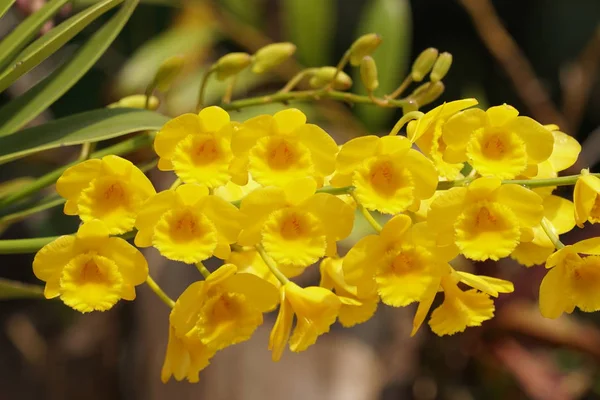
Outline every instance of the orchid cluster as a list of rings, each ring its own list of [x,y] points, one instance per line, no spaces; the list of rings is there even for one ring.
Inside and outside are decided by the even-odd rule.
[[[113,155],[87,160],[67,169],[57,182],[56,191],[66,199],[64,213],[79,216],[83,224],[74,236],[63,236],[39,250],[33,265],[36,276],[46,282],[45,297],[59,297],[67,305],[82,312],[109,310],[121,299],[134,300],[136,287],[149,279],[147,263],[138,248],[154,247],[166,258],[199,267],[205,279],[191,284],[174,303],[159,291],[170,307],[169,341],[161,378],[195,381],[217,351],[249,339],[263,320],[263,314],[279,308],[268,346],[279,361],[287,345],[294,353],[305,350],[337,320],[346,328],[371,319],[380,302],[396,308],[418,303],[413,325],[413,336],[427,318],[438,291],[443,293],[443,302],[430,313],[429,326],[438,335],[454,334],[493,318],[495,297],[513,291],[512,282],[455,269],[453,261],[460,257],[479,262],[510,257],[527,267],[544,262],[549,270],[540,287],[540,310],[545,317],[554,318],[577,307],[584,311],[600,310],[600,239],[593,238],[565,247],[557,237],[579,225],[600,222],[600,179],[587,171],[571,179],[553,178],[575,163],[581,149],[579,143],[553,126],[544,126],[505,104],[481,110],[473,98],[446,103],[424,114],[416,112],[401,120],[388,136],[360,136],[339,146],[320,126],[308,123],[302,111],[292,108],[237,123],[222,108],[213,106],[171,119],[153,139],[160,171],[174,171],[178,178],[169,189],[157,193],[148,178],[131,162]],[[374,233],[361,238],[343,255],[337,243],[350,235],[357,217],[370,222]],[[320,286],[302,287],[290,280],[317,265],[321,272]],[[551,194],[555,186],[575,183],[573,202]],[[214,256],[224,264],[211,273],[201,264]],[[134,247],[118,235],[135,232]],[[405,137],[396,134],[407,121]],[[381,227],[373,213],[386,223]]]

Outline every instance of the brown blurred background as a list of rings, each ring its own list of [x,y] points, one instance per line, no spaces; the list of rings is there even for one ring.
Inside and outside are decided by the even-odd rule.
[[[600,316],[578,313],[555,320],[542,319],[537,308],[537,291],[545,271],[542,266],[526,269],[509,260],[465,266],[480,273],[514,280],[516,291],[499,299],[495,319],[451,337],[436,338],[425,325],[415,338],[408,337],[414,308],[396,309],[381,306],[373,320],[348,330],[337,325],[304,354],[286,353],[280,363],[273,363],[267,350],[268,334],[276,315],[269,315],[251,341],[221,351],[201,374],[200,384],[160,383],[160,372],[167,339],[168,309],[143,285],[134,303],[121,302],[109,312],[81,315],[55,301],[24,300],[0,302],[0,400],[25,399],[134,399],[287,400],[438,399],[600,399]],[[357,35],[375,30],[385,41],[376,54],[383,94],[399,85],[413,58],[430,45],[454,54],[454,65],[445,80],[446,92],[438,102],[473,96],[484,106],[508,103],[544,123],[555,123],[584,144],[578,164],[567,173],[599,163],[600,151],[600,0],[235,0],[207,1],[143,0],[127,26],[98,64],[36,123],[103,106],[129,94],[142,93],[161,61],[174,54],[184,54],[187,65],[171,92],[161,96],[161,111],[172,116],[192,110],[204,67],[228,51],[254,51],[268,42],[289,40],[298,44],[297,62],[289,62],[269,76],[242,75],[233,98],[274,92],[302,66],[334,65]],[[401,112],[323,102],[298,106],[339,140],[367,133],[386,134]],[[5,229],[2,238],[20,238],[71,233],[77,228],[77,218],[63,216],[59,207]],[[0,167],[2,180],[17,176],[38,176],[77,157],[78,149],[58,149]],[[192,267],[166,261],[154,251],[147,251],[151,272],[174,299],[199,275]],[[18,95],[55,68],[98,28],[99,22],[76,37],[70,45],[22,79],[0,98],[0,104]],[[36,283],[31,271],[32,256],[0,256],[0,277]],[[20,1],[0,22],[0,35],[4,35],[39,4],[34,1]],[[236,120],[279,109],[283,105],[271,105],[232,114]],[[159,189],[169,185],[174,176],[152,170],[150,174]],[[570,233],[563,239],[567,243],[597,234],[593,228]],[[225,85],[210,82],[208,100],[217,104]],[[304,285],[319,282],[315,266],[299,279]],[[58,18],[64,18],[92,1],[78,0]],[[133,161],[142,162],[152,157],[150,149],[130,155]],[[355,234],[342,247],[343,253],[366,228],[357,225]],[[356,92],[362,86],[353,70]],[[569,187],[559,192],[569,199]]]

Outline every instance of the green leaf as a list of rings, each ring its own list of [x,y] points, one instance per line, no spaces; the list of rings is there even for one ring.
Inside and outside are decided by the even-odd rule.
[[[163,61],[170,57],[178,55],[189,55],[210,47],[216,38],[215,25],[206,25],[202,26],[182,27],[169,30],[156,36],[149,40],[128,59],[118,75],[116,85],[118,95],[122,97],[142,92],[153,79],[156,72]]]
[[[9,34],[0,43],[0,68],[4,68],[13,58],[40,30],[44,23],[48,20],[66,4],[70,0],[51,0],[40,9],[28,17],[22,22]]]
[[[410,60],[412,24],[412,18],[409,0],[370,0],[367,5],[360,22],[356,37],[366,33],[379,33],[383,40],[372,56],[376,63],[378,71],[379,88],[376,93],[388,94],[399,86],[406,73]],[[356,112],[369,128],[373,130],[380,130],[388,127],[395,110],[367,105],[356,105]],[[366,94],[366,91],[360,80],[360,72],[358,68],[352,70],[357,93]]]
[[[0,75],[0,93],[8,87],[21,76],[35,67],[48,57],[55,52],[98,17],[117,5],[124,0],[106,0],[83,11],[70,18],[47,33],[23,50],[15,59],[11,66]]]
[[[221,0],[220,3],[224,9],[225,9],[236,18],[245,23],[255,27],[259,27],[264,13],[264,0]]]
[[[336,21],[336,0],[284,0],[282,4],[283,8],[286,31],[286,38],[297,46],[296,56],[301,63],[309,67],[324,66],[331,63],[330,56],[332,50]]]
[[[26,284],[19,282],[6,279],[0,278],[0,299],[3,300],[11,299],[30,298],[44,298],[44,287],[39,285]]]
[[[1,1],[0,2],[0,18],[8,11],[13,4],[14,4],[15,0],[3,0]]]
[[[170,118],[151,111],[135,109],[113,108],[91,111],[74,115],[21,131],[17,134],[0,138],[0,164],[20,158],[41,151],[54,148],[104,140],[143,130],[159,130]]]
[[[89,39],[69,62],[56,70],[42,81],[32,88],[0,109],[0,136],[4,136],[15,132],[41,113],[75,84],[97,61],[115,39],[128,20],[138,4],[138,0],[126,0],[120,10]]]

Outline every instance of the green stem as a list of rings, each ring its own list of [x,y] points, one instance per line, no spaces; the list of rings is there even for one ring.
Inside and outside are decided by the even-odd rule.
[[[323,187],[316,190],[317,193],[326,193],[334,195],[345,195],[350,194],[356,189],[352,186],[338,187],[340,188],[336,187],[326,186],[328,187]]]
[[[332,89],[337,77],[339,74],[347,64],[349,61],[352,53],[351,49],[348,49],[338,63],[336,67],[336,70],[330,83],[326,86],[326,90],[330,90]]]
[[[318,90],[310,90],[278,93],[234,101],[228,104],[222,104],[221,107],[226,110],[238,110],[243,108],[281,102],[285,103],[293,101],[307,101],[323,99],[329,99],[347,102],[357,104],[377,104],[369,96],[365,96],[333,90],[326,90],[320,89]],[[387,100],[385,107],[398,108],[408,104],[406,100],[401,99],[399,100]]]
[[[216,71],[215,67],[213,66],[206,71],[203,76],[199,92],[198,97],[196,108],[196,112],[199,112],[204,106],[204,99],[206,88],[208,81],[209,77]]]
[[[20,254],[35,253],[43,247],[49,243],[57,239],[60,236],[53,236],[49,237],[42,237],[26,239],[18,239],[0,240],[0,254]]]
[[[30,208],[0,217],[0,224],[10,224],[15,223],[24,219],[29,216],[48,209],[61,205],[65,203],[65,199],[62,198],[58,198],[53,200],[44,202],[43,204],[40,204]]]
[[[557,250],[559,250],[565,247],[565,245],[560,241],[559,237],[554,228],[551,222],[545,217],[544,217],[541,222],[540,224],[542,228]]]
[[[175,303],[160,287],[152,278],[149,274],[146,280],[147,284],[150,288],[168,307],[172,309],[174,307]]]
[[[290,281],[278,268],[274,261],[266,252],[264,248],[261,244],[255,246],[259,254],[265,263],[276,278],[280,281],[283,286]]]
[[[211,273],[204,265],[202,262],[199,262],[195,264],[198,271],[202,274],[205,279],[209,277]]]
[[[382,227],[375,219],[369,211],[362,205],[352,191],[352,196],[354,199],[356,203],[359,210],[365,219],[373,228],[378,234],[382,231]]]
[[[391,131],[390,130],[389,136],[393,136],[397,135],[402,127],[407,123],[412,120],[415,120],[420,118],[424,116],[424,113],[417,111],[411,111],[402,116],[395,125]]]
[[[384,97],[390,99],[394,99],[401,95],[412,82],[412,76],[409,74],[403,81],[397,89],[389,95]]]
[[[317,69],[313,68],[308,68],[299,72],[291,79],[288,82],[284,87],[277,92],[278,93],[285,93],[290,92],[293,88],[297,86],[299,82],[303,79],[310,73],[314,72]]]

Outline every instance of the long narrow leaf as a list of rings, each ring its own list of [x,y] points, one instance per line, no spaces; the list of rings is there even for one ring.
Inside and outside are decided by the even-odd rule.
[[[22,22],[9,34],[0,43],[0,68],[5,68],[8,63],[13,60],[14,56],[27,45],[28,42],[36,35],[47,20],[48,20],[64,6],[69,0],[51,0],[40,9],[31,15]]]
[[[11,66],[0,75],[0,93],[8,87],[17,79],[24,74],[32,69],[60,48],[78,33],[98,17],[117,5],[124,0],[106,0],[77,14],[66,21],[59,25],[24,49],[15,59]]]
[[[169,119],[161,114],[145,110],[133,109],[113,108],[92,111],[74,115],[21,131],[17,134],[0,138],[0,164],[20,158],[37,152],[54,148],[104,140],[143,130],[159,130]]]
[[[15,0],[1,0],[0,3],[0,18],[8,11],[13,4],[14,4]]]
[[[15,132],[37,116],[64,94],[68,90],[91,68],[115,39],[129,19],[138,4],[138,0],[126,0],[120,10],[88,40],[73,58],[66,64],[55,71],[38,84],[0,109],[0,136],[4,136]]]
[[[331,56],[335,29],[336,5],[336,0],[284,0],[282,3],[285,22],[286,34],[286,38],[298,46],[297,55],[300,62],[306,66],[313,67],[327,65],[331,63]]]

